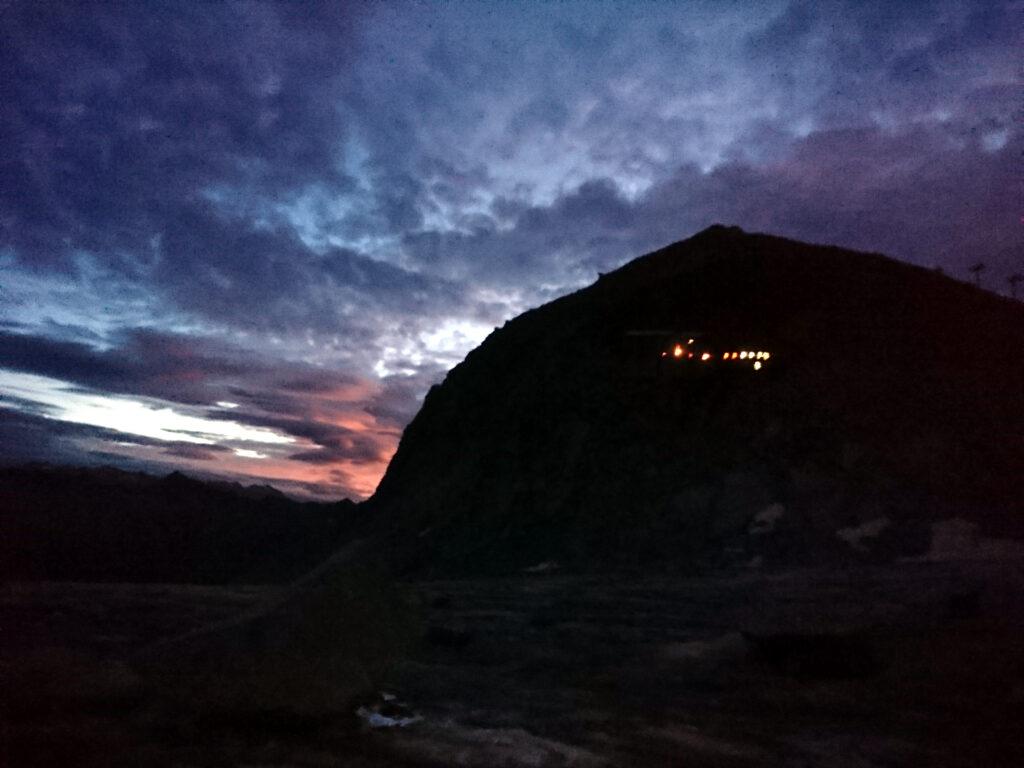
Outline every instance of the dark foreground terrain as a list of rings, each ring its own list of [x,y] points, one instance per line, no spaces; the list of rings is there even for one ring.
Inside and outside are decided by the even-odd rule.
[[[423,719],[404,727],[370,729],[353,713],[297,716],[282,712],[206,715],[198,699],[194,710],[164,707],[126,662],[141,646],[238,613],[280,593],[274,588],[42,584],[5,586],[0,594],[3,692],[0,764],[15,766],[375,766],[390,765],[545,766],[578,765],[797,766],[1024,765],[1024,592],[1024,562],[1002,562],[908,563],[825,572],[745,573],[701,578],[529,575],[514,578],[425,582],[408,585],[423,615],[423,638],[383,685]]]

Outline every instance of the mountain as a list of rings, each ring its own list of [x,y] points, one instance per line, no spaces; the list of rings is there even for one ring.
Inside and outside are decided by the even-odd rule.
[[[242,486],[236,483],[199,481],[176,472],[160,477],[108,468],[69,468],[40,465],[0,469],[0,580],[65,580],[111,582],[269,583],[289,581],[311,569],[349,538],[357,506],[349,500],[333,504],[295,502],[269,486]]]
[[[887,258],[715,226],[689,239],[634,260],[584,289],[519,316],[492,334],[431,391],[404,435],[375,495],[365,505],[374,535],[404,573],[418,575],[508,573],[531,567],[586,571],[620,568],[687,570],[706,567],[838,562],[964,554],[991,544],[1005,549],[1024,534],[1020,485],[1024,467],[1024,306],[931,271]]]

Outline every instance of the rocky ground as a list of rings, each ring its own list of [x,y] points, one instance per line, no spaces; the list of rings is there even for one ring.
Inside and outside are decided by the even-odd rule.
[[[162,709],[124,660],[145,644],[233,615],[279,593],[272,589],[163,586],[9,585],[0,590],[0,661],[4,679],[2,761],[6,765],[295,766],[470,765],[953,766],[1024,764],[1024,738],[1017,727],[1024,714],[1024,563],[907,563],[824,573],[813,570],[657,579],[640,575],[562,576],[554,569],[515,578],[432,582],[410,585],[424,617],[424,640],[381,686],[389,701],[380,706],[364,701],[363,713],[383,713],[376,721],[415,719],[408,726],[371,728],[355,713],[296,718],[283,713],[210,718]]]

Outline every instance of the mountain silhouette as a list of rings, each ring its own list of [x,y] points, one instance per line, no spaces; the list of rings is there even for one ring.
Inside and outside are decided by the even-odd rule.
[[[332,504],[294,501],[268,485],[244,487],[234,482],[197,480],[175,471],[162,478],[108,467],[84,468],[31,465],[0,469],[0,580],[63,580],[109,582],[270,583],[289,581],[314,567],[351,536],[356,504],[348,500]]]
[[[374,496],[365,505],[371,533],[403,572],[415,575],[480,574],[554,568],[587,571],[612,567],[687,570],[711,566],[797,564],[812,558],[840,561],[925,556],[943,522],[958,521],[973,537],[1021,537],[1021,479],[1024,469],[1024,306],[925,269],[883,257],[714,226],[689,239],[632,261],[586,288],[525,313],[496,330],[427,394]]]

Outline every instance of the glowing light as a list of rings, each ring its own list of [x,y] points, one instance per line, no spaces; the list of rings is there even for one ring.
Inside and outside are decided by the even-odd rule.
[[[729,354],[728,352],[724,352],[722,358],[723,356],[723,360],[725,360],[729,359]]]
[[[661,351],[661,357],[667,357],[667,352],[663,351],[662,353]]]
[[[732,352],[731,355],[731,359],[737,359],[738,355],[738,353],[736,352]]]
[[[768,352],[765,352],[764,355],[764,360],[765,360],[769,359],[769,355],[770,356]]]
[[[762,367],[762,363],[759,361],[755,361],[754,365],[753,366],[754,370],[760,370]]]
[[[684,352],[682,345],[676,344],[673,350],[673,357],[679,358],[683,356]]]
[[[701,356],[701,361],[708,361],[711,357],[711,356],[708,352],[704,352]]]
[[[689,338],[687,343],[689,344],[693,344],[694,343],[694,339],[693,338]]]
[[[746,351],[742,351],[739,355],[740,359],[746,359],[748,353]]]

